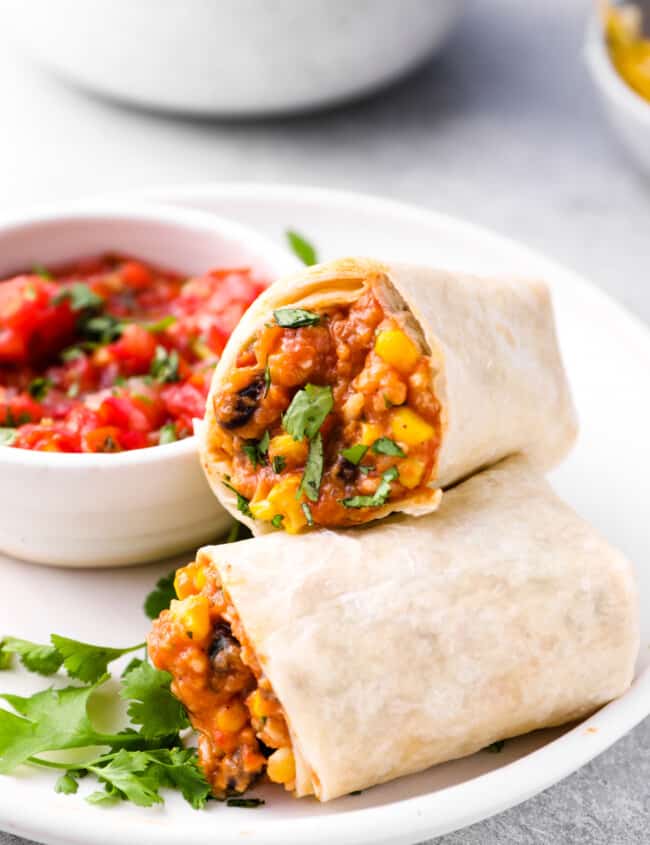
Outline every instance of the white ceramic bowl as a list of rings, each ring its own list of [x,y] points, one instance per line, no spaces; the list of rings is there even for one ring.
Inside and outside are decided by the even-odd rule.
[[[0,552],[50,565],[85,566],[128,565],[161,558],[216,538],[231,520],[211,494],[197,456],[194,436],[171,444],[116,454],[59,454],[0,447]],[[248,228],[203,212],[160,206],[134,206],[126,202],[121,206],[70,207],[0,223],[0,279],[38,263],[51,265],[107,251],[125,252],[187,274],[197,274],[217,266],[249,266],[272,279],[296,267],[297,261],[286,251]]]
[[[0,32],[10,32],[34,59],[63,77],[99,93],[143,106],[188,113],[232,116],[273,114],[299,111],[345,100],[378,88],[409,71],[441,45],[462,10],[464,0],[210,0],[93,0],[85,3],[78,0],[7,0],[0,10]]]
[[[593,78],[603,98],[611,122],[623,142],[644,170],[650,172],[650,104],[627,85],[618,73],[611,61],[605,41],[604,33],[598,15],[594,15],[588,27],[585,43],[585,56]]]

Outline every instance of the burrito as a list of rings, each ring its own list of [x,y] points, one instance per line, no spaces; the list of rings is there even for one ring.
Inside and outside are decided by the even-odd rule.
[[[344,532],[320,530],[289,538],[278,532],[233,544],[202,548],[195,562],[179,571],[175,584],[179,598],[155,622],[148,643],[154,665],[171,673],[173,693],[183,702],[198,733],[200,762],[217,796],[244,790],[263,775],[300,797],[312,794],[324,801],[473,753],[498,740],[583,717],[623,693],[631,682],[639,638],[635,581],[629,563],[557,497],[522,457],[507,460],[448,491],[438,512],[418,520],[401,515]]]
[[[516,452],[525,453],[538,468],[549,469],[565,455],[576,434],[576,420],[556,340],[552,307],[547,286],[537,281],[480,278],[406,265],[385,265],[369,259],[343,259],[304,270],[273,285],[249,308],[227,345],[213,379],[205,420],[198,432],[203,466],[214,491],[228,510],[259,535],[279,528],[295,534],[310,526],[337,528],[368,522],[398,511],[417,517],[437,509],[441,489]]]

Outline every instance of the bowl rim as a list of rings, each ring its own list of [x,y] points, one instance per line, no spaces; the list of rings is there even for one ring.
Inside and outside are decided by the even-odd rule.
[[[63,204],[39,206],[12,214],[0,215],[0,237],[7,233],[44,225],[56,226],[83,222],[96,221],[98,226],[116,221],[150,222],[167,224],[241,242],[269,264],[278,276],[299,266],[290,252],[249,226],[207,211],[151,201],[132,203],[127,199],[121,202],[117,200],[75,201]],[[57,453],[6,447],[0,447],[0,465],[16,467],[84,470],[101,466],[104,470],[109,466],[118,468],[127,465],[144,464],[198,454],[196,434],[174,442],[115,453]]]
[[[584,55],[592,76],[603,93],[618,107],[625,110],[636,120],[650,127],[650,103],[628,85],[618,72],[613,64],[605,42],[604,31],[598,10],[591,15],[586,32],[584,46]]]

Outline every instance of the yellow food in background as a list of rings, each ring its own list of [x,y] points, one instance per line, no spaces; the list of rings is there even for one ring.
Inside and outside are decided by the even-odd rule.
[[[602,8],[606,39],[610,57],[617,71],[630,87],[646,100],[650,101],[650,39],[643,36],[641,12],[639,8],[633,5],[612,6],[605,3]]]

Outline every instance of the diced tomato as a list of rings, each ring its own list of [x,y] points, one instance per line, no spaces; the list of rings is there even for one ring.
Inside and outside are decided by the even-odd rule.
[[[179,417],[200,418],[204,415],[206,400],[206,395],[200,390],[192,384],[174,384],[163,389],[161,396],[169,413],[173,417]]]
[[[121,265],[120,274],[125,283],[130,287],[137,289],[144,288],[150,285],[152,281],[152,274],[150,269],[144,264],[135,260],[128,260]]]
[[[111,344],[108,349],[112,357],[119,365],[121,372],[126,375],[136,375],[148,372],[155,353],[157,342],[152,333],[136,324],[132,324],[127,326],[119,340]]]

